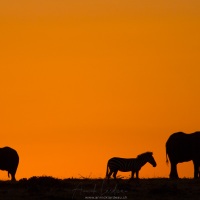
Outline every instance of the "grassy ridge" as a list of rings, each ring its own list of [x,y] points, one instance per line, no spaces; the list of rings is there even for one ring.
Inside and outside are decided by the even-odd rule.
[[[111,179],[109,183],[103,179],[58,179],[51,177],[47,177],[33,177],[29,179],[22,179],[16,182],[6,181],[0,181],[0,199],[9,200],[20,200],[29,199],[34,200],[38,199],[53,200],[80,199],[132,199],[137,200],[150,199],[154,200],[167,199],[178,199],[182,200],[187,199],[200,199],[200,180],[187,179],[171,180],[165,178],[145,179],[141,179],[138,181],[121,180],[115,181]]]

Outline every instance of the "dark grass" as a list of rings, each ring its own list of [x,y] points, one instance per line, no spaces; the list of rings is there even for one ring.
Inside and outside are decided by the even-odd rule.
[[[166,178],[143,179],[130,181],[125,179],[125,180],[120,179],[116,182],[115,180],[110,180],[109,183],[103,179],[59,179],[51,177],[44,176],[40,177],[32,177],[28,179],[22,179],[18,181],[14,182],[8,181],[0,181],[0,199],[7,200],[21,200],[27,199],[34,200],[38,199],[51,200],[83,199],[129,199],[140,200],[147,199],[158,200],[162,199],[166,200],[171,199],[169,200],[178,199],[182,200],[189,199],[200,199],[200,180],[188,179],[171,180]]]

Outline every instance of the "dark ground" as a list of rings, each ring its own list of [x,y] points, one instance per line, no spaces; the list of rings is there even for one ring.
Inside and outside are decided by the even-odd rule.
[[[126,180],[119,180],[117,182],[111,179],[109,183],[103,179],[58,179],[51,177],[33,177],[29,179],[22,179],[16,182],[6,181],[0,181],[0,199],[7,200],[37,200],[51,200],[84,199],[127,199],[142,200],[146,199],[159,200],[169,200],[178,199],[182,200],[189,199],[200,199],[200,180],[187,179],[171,180],[165,178],[145,179],[140,179],[139,181],[133,180],[132,181]]]

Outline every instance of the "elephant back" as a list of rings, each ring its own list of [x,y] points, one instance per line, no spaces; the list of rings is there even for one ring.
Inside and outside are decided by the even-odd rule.
[[[17,151],[9,147],[2,147],[4,148],[0,148],[0,169],[3,170],[7,170],[11,168],[17,168],[19,161],[19,157]]]

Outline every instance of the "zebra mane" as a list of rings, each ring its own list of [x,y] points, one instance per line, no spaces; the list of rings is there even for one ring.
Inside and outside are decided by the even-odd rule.
[[[139,158],[146,156],[150,156],[151,155],[152,157],[153,153],[151,152],[147,152],[140,154],[136,157]]]

